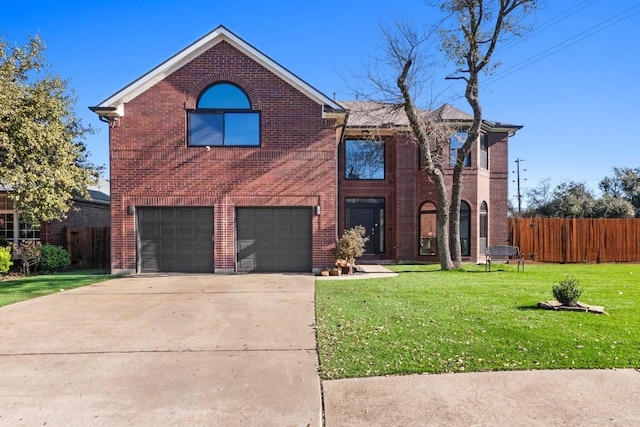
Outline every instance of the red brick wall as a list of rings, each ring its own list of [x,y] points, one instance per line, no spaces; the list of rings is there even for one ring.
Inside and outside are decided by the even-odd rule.
[[[336,148],[335,121],[322,118],[322,107],[227,43],[221,42],[125,105],[125,115],[110,131],[112,231],[112,269],[136,271],[135,215],[126,215],[126,206],[214,206],[214,263],[216,271],[233,270],[235,266],[235,206],[321,206],[321,215],[313,217],[313,268],[321,268],[332,263],[330,252],[335,240]],[[242,87],[250,97],[253,109],[261,111],[261,147],[253,148],[235,147],[187,147],[186,110],[194,107],[198,94],[215,81],[230,81]]]
[[[344,230],[345,199],[349,197],[384,197],[386,214],[386,251],[376,258],[397,261],[412,261],[438,262],[437,257],[419,256],[419,212],[421,204],[427,201],[437,204],[437,193],[435,187],[426,174],[418,169],[418,147],[404,136],[397,135],[386,139],[385,162],[386,172],[384,181],[356,181],[344,179],[344,146],[340,146],[339,171],[339,229]],[[464,170],[462,180],[462,200],[467,202],[471,209],[471,255],[467,260],[474,261],[482,258],[479,247],[479,208],[483,200],[487,202],[489,214],[489,244],[502,244],[507,235],[508,138],[506,133],[489,135],[489,170],[478,168],[478,145],[472,149],[472,165]],[[445,179],[450,190],[452,182],[452,169],[445,169]]]
[[[508,195],[509,175],[508,152],[508,134],[506,133],[491,134],[489,140],[489,153],[491,190],[489,206],[489,245],[501,245],[508,244]]]
[[[108,204],[88,201],[83,201],[75,200],[72,208],[68,213],[65,219],[41,224],[40,233],[40,239],[43,244],[46,243],[57,246],[64,246],[64,227],[110,227],[110,208]]]

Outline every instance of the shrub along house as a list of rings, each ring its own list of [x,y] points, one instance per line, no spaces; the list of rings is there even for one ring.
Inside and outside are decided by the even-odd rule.
[[[380,161],[365,172],[349,172],[350,155],[367,149],[366,131],[383,127],[383,123],[360,123],[356,113],[349,114],[350,103],[341,104],[323,94],[225,28],[219,27],[91,109],[110,126],[112,248],[111,263],[112,272],[173,272],[312,271],[333,265],[331,252],[338,234],[346,227],[362,223],[373,236],[368,257],[378,260],[433,260],[433,254],[420,255],[421,222],[421,209],[430,212],[431,191],[427,180],[419,170],[417,148],[399,134],[402,123],[386,124],[382,142],[374,140]],[[479,207],[486,198],[485,216],[501,240],[506,232],[507,177],[506,172],[508,134],[517,128],[492,127],[485,145],[493,169],[481,168],[473,155],[468,176],[469,193],[469,235],[470,260],[477,258]]]

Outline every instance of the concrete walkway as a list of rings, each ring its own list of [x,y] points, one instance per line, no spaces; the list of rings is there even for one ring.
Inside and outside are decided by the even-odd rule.
[[[117,279],[0,308],[0,425],[57,426],[135,425],[292,426],[322,425],[322,411],[314,326],[314,276],[278,275],[141,276]]]

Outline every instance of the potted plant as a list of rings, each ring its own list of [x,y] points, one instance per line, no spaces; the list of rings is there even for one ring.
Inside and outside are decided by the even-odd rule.
[[[336,266],[342,269],[344,273],[351,274],[355,265],[355,260],[363,255],[365,251],[365,244],[369,241],[369,237],[365,236],[366,231],[364,227],[360,226],[357,226],[345,231],[341,237],[336,242],[336,246],[334,249],[334,255],[336,258]]]

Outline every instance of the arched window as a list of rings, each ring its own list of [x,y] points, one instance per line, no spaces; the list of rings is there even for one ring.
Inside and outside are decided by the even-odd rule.
[[[208,87],[205,91],[201,93],[198,99],[197,106],[198,109],[206,108],[213,109],[251,109],[250,100],[244,91],[236,85],[230,83],[222,82]]]
[[[219,82],[210,86],[201,93],[197,102],[197,109],[188,111],[188,146],[260,146],[260,112],[252,110],[249,97],[241,88],[234,84],[227,82]]]
[[[419,255],[426,256],[435,256],[438,254],[436,236],[437,238],[437,214],[436,205],[431,202],[426,202],[421,205],[419,216],[420,214],[419,246]]]
[[[479,215],[479,250],[481,255],[484,255],[486,248],[488,244],[488,208],[487,203],[483,201],[480,206]]]
[[[461,201],[460,210],[460,219],[459,226],[461,249],[461,256],[470,256],[470,224],[470,215],[471,213],[470,206],[466,201]]]

